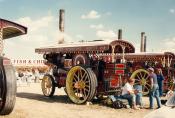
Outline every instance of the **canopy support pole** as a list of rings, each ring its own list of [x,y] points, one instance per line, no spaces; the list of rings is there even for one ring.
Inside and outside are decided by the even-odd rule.
[[[0,28],[0,55],[2,55],[3,51],[3,28]]]

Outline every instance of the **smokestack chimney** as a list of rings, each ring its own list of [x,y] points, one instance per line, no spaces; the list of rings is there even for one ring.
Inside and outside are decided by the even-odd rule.
[[[59,28],[60,32],[64,32],[64,24],[65,20],[64,22],[65,10],[64,9],[60,9],[59,18]]]
[[[118,32],[118,40],[122,40],[122,29],[119,29]]]
[[[146,44],[147,36],[144,36],[144,52],[146,52]]]
[[[144,52],[144,38],[145,32],[141,32],[141,43],[140,52]]]
[[[59,14],[59,29],[61,33],[61,37],[60,35],[61,39],[59,39],[58,44],[60,44],[64,43],[64,33],[63,35],[64,31],[64,29],[65,17],[64,19],[65,15],[65,10],[64,9],[60,9]]]

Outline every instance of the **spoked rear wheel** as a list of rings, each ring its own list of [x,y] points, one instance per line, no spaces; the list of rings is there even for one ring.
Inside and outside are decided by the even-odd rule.
[[[44,76],[41,83],[42,93],[43,91],[44,96],[48,97],[52,97],[53,96],[55,91],[55,86],[54,79],[50,74],[49,76],[48,74]]]
[[[148,71],[147,71],[143,69],[139,69],[135,71],[134,71],[132,75],[131,74],[131,78],[134,78],[135,80],[135,84],[138,85],[136,84],[142,85],[143,96],[144,95],[148,95],[150,88],[149,78],[149,74]]]
[[[71,69],[68,73],[66,80],[66,87],[67,93],[71,101],[77,104],[82,104],[93,99],[95,95],[96,91],[97,83],[97,79],[93,71],[89,68],[87,68],[87,69],[80,66],[76,66],[72,68]]]
[[[170,79],[169,77],[166,81],[165,79],[164,85],[166,89],[164,89],[168,91],[171,90],[173,91],[174,89],[174,82],[173,78]]]

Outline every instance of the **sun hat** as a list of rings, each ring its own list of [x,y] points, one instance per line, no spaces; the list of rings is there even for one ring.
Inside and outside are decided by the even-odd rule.
[[[147,69],[151,71],[154,72],[154,69],[151,67]]]

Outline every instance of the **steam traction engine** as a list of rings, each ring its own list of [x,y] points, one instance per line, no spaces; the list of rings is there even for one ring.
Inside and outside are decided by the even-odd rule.
[[[117,39],[109,43],[106,43],[102,41],[87,42],[76,44],[60,44],[55,47],[51,47],[39,48],[35,50],[37,53],[44,54],[44,59],[46,59],[48,64],[53,68],[53,75],[45,75],[42,81],[42,90],[44,95],[49,97],[53,95],[56,87],[66,87],[66,91],[68,96],[74,103],[80,104],[92,100],[96,96],[104,95],[113,94],[122,86],[127,78],[131,77],[136,79],[136,84],[142,84],[144,94],[148,94],[149,86],[150,88],[149,82],[147,68],[151,66],[156,68],[158,67],[163,69],[164,74],[167,79],[168,84],[170,84],[168,79],[172,79],[173,75],[170,78],[170,73],[173,72],[174,74],[174,69],[172,66],[174,63],[174,54],[169,52],[161,53],[148,53],[144,52],[140,53],[135,53],[135,47],[130,43],[121,39]],[[169,85],[167,87],[171,87]]]
[[[16,99],[16,78],[14,69],[9,58],[4,57],[3,50],[3,40],[17,36],[22,35],[27,33],[27,28],[25,27],[10,21],[2,19],[0,19],[0,113],[1,115],[5,115],[11,113],[14,107]]]
[[[96,41],[76,43],[64,44],[59,44],[56,46],[54,46],[34,49],[36,53],[43,54],[44,59],[48,61],[45,62],[50,66],[53,71],[51,74],[46,74],[42,80],[41,86],[44,95],[49,97],[53,96],[56,87],[60,88],[65,86],[66,92],[71,101],[77,104],[81,104],[87,101],[91,101],[95,96],[100,96],[104,95],[115,94],[121,87],[125,82],[127,78],[131,77],[136,79],[136,84],[141,84],[143,87],[143,92],[146,96],[150,87],[148,76],[147,68],[151,66],[156,68],[158,67],[163,69],[163,73],[166,78],[165,83],[166,81],[166,90],[174,88],[169,86],[174,84],[172,82],[174,75],[174,63],[175,55],[169,52],[161,53],[146,53],[146,38],[142,32],[141,35],[141,53],[135,53],[135,47],[129,42],[122,39],[122,31],[119,29],[118,38],[108,43],[103,41]],[[64,31],[64,22],[61,20],[64,20],[64,10],[60,10],[60,31]],[[64,39],[60,42],[63,43]]]

